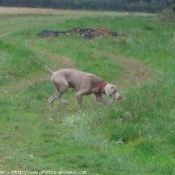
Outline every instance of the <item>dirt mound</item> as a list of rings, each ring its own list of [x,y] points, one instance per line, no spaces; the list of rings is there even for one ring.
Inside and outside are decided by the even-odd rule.
[[[80,28],[75,28],[71,30],[67,31],[58,31],[44,30],[37,34],[40,37],[57,37],[61,35],[65,35],[76,34],[79,36],[81,36],[88,39],[92,39],[96,37],[109,36],[113,37],[116,36],[124,36],[122,35],[124,34],[120,33],[113,32],[103,27],[101,27],[96,29],[88,28],[84,29]]]

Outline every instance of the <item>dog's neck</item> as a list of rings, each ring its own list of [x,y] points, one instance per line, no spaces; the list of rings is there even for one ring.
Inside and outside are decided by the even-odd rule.
[[[105,93],[104,92],[104,87],[105,87],[107,83],[104,81],[103,81],[100,86],[99,90],[99,94]]]

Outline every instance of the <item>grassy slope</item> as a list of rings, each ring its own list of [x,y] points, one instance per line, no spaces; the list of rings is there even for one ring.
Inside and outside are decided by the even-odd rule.
[[[156,22],[154,17],[150,15],[141,16],[129,14],[121,15],[117,13],[87,13],[44,15],[22,15],[12,14],[0,15],[0,26],[1,30],[0,41],[0,109],[1,113],[0,122],[1,141],[0,146],[0,170],[50,170],[85,170],[90,174],[140,174],[173,174],[175,162],[174,154],[175,150],[174,132],[175,112],[174,105],[175,101],[174,82],[175,75],[174,71],[175,41],[174,25]],[[84,97],[85,110],[81,112],[75,98],[73,90],[69,90],[63,97],[71,102],[67,107],[56,101],[53,112],[49,112],[47,98],[53,94],[54,90],[44,69],[45,63],[55,70],[64,67],[72,67],[93,73],[115,84],[123,84],[121,91],[125,98],[122,102],[113,102],[113,107],[104,106],[96,102],[93,96]],[[37,38],[36,33],[44,29],[59,30],[67,30],[77,27],[90,27],[94,28],[103,26],[113,31],[119,31],[128,35],[124,37],[108,38],[98,38],[94,40],[86,40],[77,36],[62,36],[58,38]],[[132,59],[143,63],[152,69],[146,68],[139,63],[144,72],[134,71]],[[150,71],[155,76],[154,80],[148,82],[146,71]],[[117,58],[126,57],[128,61],[122,62]],[[145,83],[140,84],[139,78],[144,79]]]

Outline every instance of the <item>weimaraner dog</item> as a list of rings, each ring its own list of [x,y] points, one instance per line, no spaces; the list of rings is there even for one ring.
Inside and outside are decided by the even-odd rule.
[[[116,100],[120,100],[122,97],[118,92],[116,87],[115,86],[105,82],[105,81],[98,77],[94,75],[89,73],[83,72],[73,69],[62,69],[55,72],[51,70],[48,66],[45,66],[45,68],[52,76],[51,75],[51,80],[56,89],[56,93],[48,99],[48,101],[50,105],[50,110],[52,110],[52,107],[54,100],[58,99],[60,101],[65,104],[69,103],[65,100],[60,98],[62,94],[66,92],[67,91],[69,87],[75,89],[76,91],[76,96],[78,100],[80,107],[83,108],[83,104],[82,97],[84,95],[95,94],[96,98],[96,100],[103,103],[107,105],[111,105],[111,103],[106,100],[102,97],[102,94],[105,94],[112,98]]]

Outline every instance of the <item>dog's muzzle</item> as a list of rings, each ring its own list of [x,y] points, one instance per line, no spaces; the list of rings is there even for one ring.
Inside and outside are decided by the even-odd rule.
[[[110,95],[110,97],[116,100],[121,100],[122,98],[122,96],[118,93]]]

